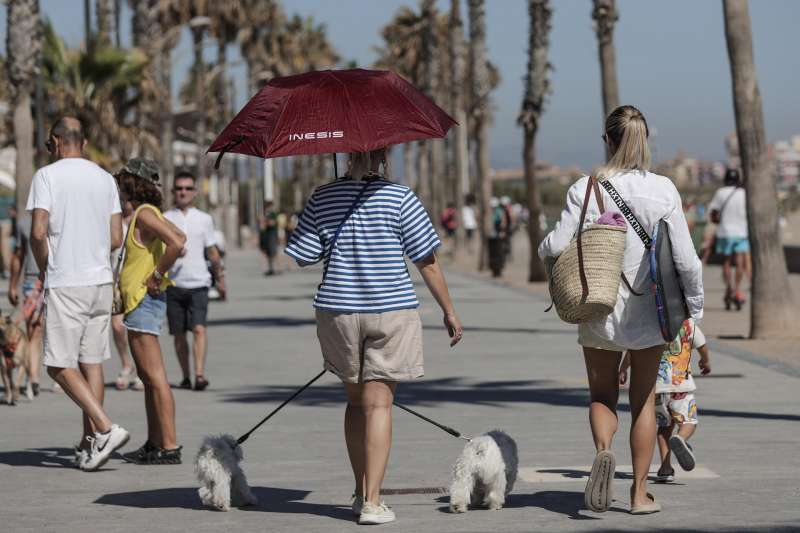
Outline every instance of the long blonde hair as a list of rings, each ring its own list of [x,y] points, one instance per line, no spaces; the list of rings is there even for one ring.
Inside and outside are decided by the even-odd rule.
[[[651,162],[651,155],[647,140],[649,135],[649,130],[644,115],[635,106],[625,105],[617,108],[608,115],[605,122],[605,135],[606,141],[614,151],[608,163],[599,170],[597,174],[599,179],[607,178],[619,172],[634,170],[643,172],[649,170]]]

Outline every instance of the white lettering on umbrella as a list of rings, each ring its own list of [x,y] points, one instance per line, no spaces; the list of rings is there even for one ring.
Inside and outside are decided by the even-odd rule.
[[[291,133],[287,136],[289,141],[312,140],[335,138],[344,138],[344,131],[324,131],[322,132]]]

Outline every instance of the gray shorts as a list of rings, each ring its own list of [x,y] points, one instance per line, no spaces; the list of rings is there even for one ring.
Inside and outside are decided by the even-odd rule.
[[[421,320],[416,309],[410,309],[378,313],[359,313],[331,312],[316,309],[317,330],[326,369],[335,374],[345,383],[361,383],[374,380],[405,381],[416,379],[424,376]]]
[[[97,286],[52,288],[47,290],[45,295],[44,324],[44,353],[43,364],[48,367],[69,368],[77,368],[79,362],[87,364],[99,364],[110,358],[110,345],[109,341],[111,312],[113,292],[111,283]]]

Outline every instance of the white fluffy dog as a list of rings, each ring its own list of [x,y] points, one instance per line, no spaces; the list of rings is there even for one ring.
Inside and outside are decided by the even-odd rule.
[[[204,438],[195,461],[195,469],[200,486],[198,493],[203,503],[222,511],[228,511],[232,506],[237,507],[258,504],[257,499],[252,493],[239,463],[243,458],[242,449],[232,435],[208,436]]]
[[[450,511],[456,513],[465,512],[471,503],[480,504],[492,510],[499,510],[504,506],[506,496],[512,491],[517,476],[518,462],[517,444],[510,436],[499,430],[493,430],[472,439],[465,447],[453,468],[453,479],[450,489]]]

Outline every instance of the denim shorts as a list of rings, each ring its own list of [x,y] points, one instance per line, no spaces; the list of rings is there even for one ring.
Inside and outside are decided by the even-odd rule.
[[[750,246],[748,238],[735,237],[727,238],[722,238],[718,237],[716,240],[716,253],[725,256],[729,256],[738,253],[746,253],[750,251]]]
[[[132,311],[126,314],[123,321],[124,326],[131,331],[151,334],[157,336],[160,334],[161,328],[166,312],[166,295],[162,292],[158,297],[154,298],[147,294],[137,307]]]

